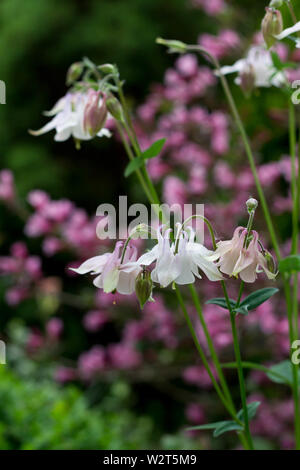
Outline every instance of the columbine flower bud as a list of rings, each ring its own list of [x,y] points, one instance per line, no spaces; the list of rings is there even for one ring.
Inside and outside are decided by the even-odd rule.
[[[270,252],[266,250],[264,250],[263,253],[263,255],[266,261],[268,270],[274,275],[274,278],[278,275],[276,263],[274,259],[274,258]]]
[[[248,213],[252,213],[250,212],[255,211],[258,205],[258,201],[257,200],[253,198],[249,198],[246,202],[246,206],[247,206]]]
[[[83,63],[81,62],[74,62],[69,68],[67,73],[66,82],[67,86],[69,86],[73,84],[81,75],[83,71],[84,67]]]
[[[87,104],[84,111],[84,120],[83,122],[84,130],[90,134],[91,137],[97,135],[104,125],[107,117],[106,97],[103,92],[97,91],[99,92],[93,91]],[[102,98],[101,103],[99,107],[99,100]]]
[[[280,8],[283,4],[283,0],[271,0],[270,4],[268,5],[271,7],[276,8]]]
[[[153,284],[151,278],[151,273],[147,270],[145,269],[137,276],[135,284],[135,291],[140,304],[142,310],[144,306],[147,301],[152,300],[152,290]]]
[[[280,11],[272,8],[266,7],[266,13],[262,21],[262,33],[266,44],[269,49],[276,41],[275,36],[281,33],[283,29],[283,23],[282,16]]]
[[[168,47],[170,53],[180,53],[182,54],[187,52],[187,45],[184,43],[180,41],[176,40],[166,40],[161,38],[157,38],[156,41],[157,44],[160,44]]]
[[[118,99],[113,96],[110,96],[106,103],[108,111],[117,121],[123,122],[124,120],[124,116],[123,109]]]
[[[112,74],[116,73],[116,67],[113,65],[109,63],[105,64],[98,66],[98,70],[105,74]]]
[[[242,90],[245,94],[247,96],[251,95],[252,92],[255,86],[255,81],[256,77],[255,76],[255,72],[254,68],[252,64],[248,63],[240,73],[239,75],[240,85]]]

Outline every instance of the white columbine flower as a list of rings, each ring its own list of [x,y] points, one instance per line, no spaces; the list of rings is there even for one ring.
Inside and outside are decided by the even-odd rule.
[[[291,27],[285,29],[279,34],[275,36],[277,40],[281,40],[291,35],[292,34],[300,31],[300,21]],[[297,49],[298,48],[300,48],[300,39],[298,38],[291,38],[295,41]]]
[[[92,273],[90,274],[98,275],[93,282],[96,287],[101,288],[107,293],[116,291],[124,295],[129,295],[133,293],[135,289],[135,282],[138,275],[142,270],[140,266],[136,261],[137,257],[137,252],[136,248],[129,245],[126,250],[124,258],[122,260],[122,252],[123,242],[116,242],[115,250],[111,253],[108,253],[88,259],[76,269],[70,268],[76,273],[81,274]]]
[[[238,77],[235,79],[235,83],[239,85],[241,84],[241,77],[251,69],[253,74],[254,84],[255,87],[268,87],[273,86],[280,87],[286,82],[285,75],[281,72],[277,73],[272,61],[271,53],[262,46],[251,46],[246,57],[237,61],[236,63],[231,66],[225,66],[221,67],[221,73],[223,74],[238,73]]]
[[[156,265],[151,274],[151,277],[154,282],[159,283],[162,287],[166,287],[173,282],[181,285],[195,283],[195,276],[201,279],[201,276],[198,269],[202,270],[211,281],[218,281],[222,279],[222,276],[214,262],[209,259],[213,252],[207,249],[199,243],[194,242],[195,234],[190,228],[188,232],[179,230],[177,238],[175,242],[171,242],[169,237],[171,230],[166,230],[163,234],[160,227],[157,232],[157,236],[158,242],[151,251],[141,256],[137,261],[138,264],[147,266],[156,261]]]
[[[92,89],[85,93],[80,92],[68,93],[56,103],[52,110],[44,113],[47,116],[53,117],[51,121],[37,131],[30,131],[33,135],[37,136],[48,132],[55,129],[56,133],[54,139],[57,141],[64,141],[68,139],[72,136],[77,140],[89,140],[93,138],[85,127],[84,122],[85,109],[95,91]],[[103,136],[110,137],[111,135],[110,131],[104,127],[97,133],[97,136],[101,137]],[[101,99],[99,102],[99,108],[101,105]]]

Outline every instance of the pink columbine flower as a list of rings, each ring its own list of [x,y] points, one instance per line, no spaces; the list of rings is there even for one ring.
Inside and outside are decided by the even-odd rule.
[[[219,259],[218,265],[221,272],[230,276],[240,277],[244,282],[252,283],[257,279],[257,273],[264,271],[268,278],[269,279],[274,279],[277,275],[268,269],[268,263],[266,258],[262,252],[259,243],[259,237],[256,231],[251,231],[252,237],[248,247],[245,247],[245,238],[248,230],[243,227],[237,227],[231,240],[221,241],[217,243],[217,250],[211,258],[214,260]]]
[[[123,241],[117,242],[113,252],[94,257],[89,259],[82,264],[77,269],[71,268],[70,269],[79,274],[84,274],[89,273],[98,275],[93,282],[96,287],[101,288],[107,293],[116,291],[124,295],[129,295],[133,293],[135,289],[135,281],[137,276],[141,270],[140,264],[136,262],[137,258],[137,250],[135,247],[128,245],[123,261],[122,258],[122,253]]]
[[[65,96],[58,101],[51,111],[44,114],[48,116],[53,117],[51,121],[37,131],[30,131],[31,134],[37,136],[48,132],[55,129],[56,133],[54,139],[56,141],[64,141],[68,139],[72,136],[78,140],[90,140],[95,136],[90,134],[84,123],[85,113],[86,108],[91,99],[91,95],[94,96],[95,91],[91,89],[87,93],[78,92],[72,93],[68,92]],[[101,137],[103,136],[110,137],[111,135],[109,130],[102,126],[96,133],[97,136]],[[102,99],[98,103],[99,107],[101,107]]]

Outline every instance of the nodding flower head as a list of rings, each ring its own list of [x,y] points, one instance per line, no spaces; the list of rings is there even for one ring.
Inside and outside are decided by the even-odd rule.
[[[164,230],[165,227],[160,227],[157,231],[157,238],[158,242],[151,251],[141,256],[137,262],[141,265],[150,266],[154,261],[156,263],[151,275],[152,280],[163,287],[167,286],[174,282],[181,285],[188,284],[195,282],[195,277],[202,279],[198,269],[202,270],[211,281],[217,281],[223,278],[214,262],[209,259],[213,253],[200,244],[194,241],[195,235],[192,229],[188,231],[178,230],[175,242],[170,239],[171,229]]]
[[[140,264],[136,263],[137,255],[137,251],[135,247],[128,245],[124,255],[123,250],[123,242],[120,241],[116,243],[114,251],[112,253],[108,253],[88,259],[77,269],[71,268],[74,271],[79,274],[84,274],[89,273],[98,275],[93,282],[96,287],[101,288],[107,293],[118,291],[121,294],[128,295],[133,293],[135,289],[135,281],[141,270]]]
[[[54,139],[59,142],[64,141],[72,137],[78,142],[92,139],[95,135],[93,133],[96,128],[100,126],[100,130],[95,134],[99,137],[105,136],[110,138],[111,134],[104,126],[105,107],[101,107],[103,100],[99,102],[100,98],[95,97],[96,90],[91,89],[86,92],[69,92],[62,98],[58,101],[52,109],[44,114],[52,118],[47,124],[37,131],[28,131],[35,136],[39,136],[52,130],[56,131]],[[96,100],[99,108],[100,104],[101,112],[90,111],[91,102],[95,105]],[[87,123],[87,107],[89,107],[88,118]],[[101,125],[100,121],[103,121]],[[89,132],[91,130],[92,134]]]
[[[263,272],[267,275],[268,279],[274,279],[277,275],[270,270],[270,263],[265,251],[259,241],[259,237],[257,231],[251,231],[250,237],[245,227],[237,227],[231,240],[221,241],[217,243],[217,249],[211,259],[217,260],[221,272],[230,276],[239,277],[246,283],[253,283],[257,277],[257,273]],[[247,237],[248,242],[245,243]]]

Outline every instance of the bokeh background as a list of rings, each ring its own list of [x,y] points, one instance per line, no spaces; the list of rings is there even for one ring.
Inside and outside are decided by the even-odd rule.
[[[230,433],[220,440],[213,439],[208,432],[187,433],[185,427],[225,418],[224,412],[197,357],[172,292],[155,292],[156,302],[140,312],[135,298],[123,299],[96,292],[88,278],[71,277],[68,266],[108,247],[95,238],[95,210],[101,202],[116,203],[120,194],[128,194],[130,202],[146,202],[134,176],[126,180],[122,175],[128,161],[117,137],[86,142],[78,152],[72,140],[56,144],[51,133],[35,139],[27,130],[42,127],[47,118],[41,115],[66,93],[65,76],[70,64],[86,56],[98,64],[109,62],[118,64],[141,143],[145,147],[159,136],[169,138],[164,154],[150,164],[149,170],[165,202],[203,202],[219,236],[230,236],[238,223],[245,223],[244,201],[256,192],[245,157],[220,88],[208,64],[202,58],[191,55],[179,58],[155,44],[155,37],[177,38],[188,43],[200,43],[211,49],[224,64],[230,64],[243,55],[251,43],[261,41],[258,33],[265,6],[263,1],[182,0],[2,0],[0,4],[0,79],[6,82],[8,103],[0,106],[0,140],[1,144],[0,213],[0,332],[7,345],[7,365],[0,365],[0,449],[127,449],[162,448],[167,449],[234,448],[238,446],[236,436]],[[235,97],[252,140],[261,178],[267,193],[283,248],[287,254],[290,244],[290,160],[288,153],[286,96],[276,89],[256,91],[248,100],[230,78]],[[275,386],[263,374],[247,371],[248,393],[263,403],[253,426],[257,448],[288,448],[292,446],[292,405],[289,390],[281,385]],[[270,301],[240,324],[243,355],[249,360],[271,364],[288,357],[287,323],[283,301],[279,295],[276,302]],[[233,359],[228,319],[224,311],[215,306],[206,306],[205,315],[223,362]],[[203,301],[220,294],[219,287],[204,282],[199,287]],[[281,46],[276,49],[280,57],[299,61],[299,53]],[[238,406],[238,387],[235,371],[228,371],[228,379]],[[269,242],[262,216],[258,210],[257,226],[267,247]],[[300,75],[296,68],[291,73],[291,79]],[[283,10],[285,22],[289,21],[287,12]],[[237,288],[231,281],[233,295]]]

